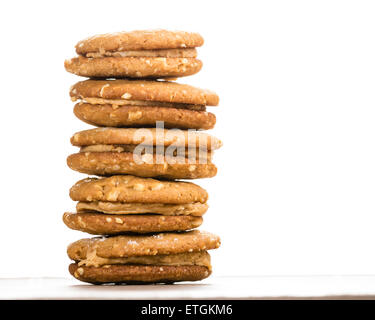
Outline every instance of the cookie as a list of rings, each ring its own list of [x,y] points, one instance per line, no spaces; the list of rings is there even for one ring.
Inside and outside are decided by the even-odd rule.
[[[202,224],[202,217],[186,216],[187,215],[179,216],[143,215],[116,215],[96,213],[64,213],[63,218],[64,223],[70,228],[76,230],[96,235],[116,235],[126,233],[148,233],[174,231],[183,231],[196,228]]]
[[[167,282],[200,280],[210,275],[211,271],[210,257],[207,250],[218,248],[220,244],[220,238],[210,233],[194,230],[193,231],[181,232],[160,233],[151,235],[124,235],[108,237],[101,237],[79,240],[71,244],[67,251],[69,258],[75,261],[69,268],[72,275],[79,280],[92,283],[149,282]]]
[[[101,148],[107,145],[110,151],[103,149],[92,152],[86,151],[70,155],[67,160],[68,166],[72,169],[84,173],[107,176],[105,175],[128,174],[143,177],[156,177],[170,179],[183,179],[206,178],[215,176],[217,171],[216,167],[211,161],[211,151],[221,147],[222,143],[219,139],[202,132],[182,130],[171,130],[155,128],[96,128],[76,133],[70,140],[73,145],[82,147],[93,146]],[[124,146],[130,146],[134,152],[129,152]],[[112,149],[119,144],[120,148]]]
[[[153,78],[178,77],[191,75],[199,72],[202,66],[202,62],[196,58],[197,55],[195,47],[203,45],[203,39],[199,34],[183,32],[175,32],[164,30],[156,30],[152,31],[138,31],[99,35],[91,37],[85,40],[79,42],[76,46],[76,51],[80,56],[65,61],[65,66],[66,70],[77,75],[88,77],[103,78],[113,77],[118,78]]]
[[[101,267],[89,267],[83,266],[79,267],[77,263],[70,264],[69,269],[70,274],[78,280],[93,284],[104,284],[108,283],[121,284],[137,284],[160,283],[171,283],[183,281],[198,281],[207,278],[211,273],[206,267],[200,266],[157,266],[135,265],[108,265]]]
[[[90,104],[81,102],[76,104],[74,108],[74,113],[77,118],[89,124],[97,126],[110,127],[142,127],[155,126],[157,121],[163,121],[165,128],[198,129],[202,129],[206,130],[211,129],[215,126],[216,118],[214,114],[209,112],[167,107],[149,106],[119,106],[108,104]]]
[[[105,176],[127,174],[142,177],[150,177],[164,179],[187,179],[210,178],[215,176],[217,172],[217,168],[213,163],[209,162],[202,164],[200,163],[190,164],[186,158],[177,158],[164,157],[163,163],[157,163],[158,160],[156,156],[147,157],[145,160],[134,158],[133,153],[99,152],[76,153],[67,157],[67,165],[73,170],[91,175]]]
[[[132,214],[146,214],[144,213],[158,214],[168,216],[181,216],[179,215],[202,216],[207,211],[208,207],[207,203],[193,202],[195,203],[179,204],[155,203],[131,203],[117,202],[95,201],[88,202],[82,201],[77,203],[76,208],[77,212],[98,212],[117,215]]]
[[[154,179],[146,178],[142,178],[126,175],[120,176],[113,176],[106,178],[89,178],[78,181],[70,190],[70,196],[72,200],[77,201],[89,202],[96,201],[151,204],[153,203],[174,204],[205,203],[208,198],[207,192],[202,188],[194,183],[186,182],[159,181]]]
[[[135,215],[143,215],[148,214],[150,223],[152,227],[139,226],[139,232],[159,232],[164,230],[159,228],[168,228],[163,231],[186,230],[193,228],[201,224],[202,220],[200,217],[207,211],[208,207],[206,203],[208,196],[206,191],[202,188],[192,183],[184,182],[174,182],[162,181],[123,175],[125,176],[114,176],[107,178],[89,178],[78,181],[70,190],[70,196],[73,200],[78,201],[76,208],[78,213],[102,213],[114,215],[114,219],[98,218],[109,223],[121,221],[115,217],[127,219],[123,215],[132,215],[126,220],[134,232],[137,231],[133,225],[138,221],[140,225],[143,218],[136,218]],[[192,216],[199,219],[189,218],[166,218],[158,217],[158,215],[169,216]],[[76,219],[79,223],[83,216],[88,219],[95,219],[88,216],[73,215],[71,219]],[[125,230],[126,226],[119,226],[115,224],[118,230]],[[155,225],[160,221],[160,226]],[[83,223],[84,228],[88,223]],[[105,228],[110,232],[108,226]],[[181,226],[176,229],[176,225]]]
[[[169,82],[149,81],[109,80],[105,81],[95,80],[87,80],[76,84],[71,88],[70,93],[72,100],[82,100],[74,108],[75,115],[80,119],[86,122],[97,126],[120,127],[128,127],[155,126],[157,121],[163,121],[166,128],[198,129],[210,129],[214,127],[216,120],[215,115],[206,111],[205,105],[218,105],[219,97],[213,92],[186,85]]]
[[[114,57],[96,58],[76,57],[65,61],[64,67],[67,71],[76,75],[85,77],[102,78],[148,78],[152,79],[189,76],[198,73],[202,67],[202,63],[200,60],[193,58],[171,58],[159,57],[155,58],[151,57]]]
[[[72,260],[79,261],[91,260],[97,258],[111,259],[124,258],[136,256],[147,256],[166,255],[197,252],[218,248],[220,245],[220,238],[213,234],[207,232],[196,230],[191,231],[181,232],[160,233],[152,235],[124,235],[108,237],[100,237],[84,239],[79,240],[69,245],[68,250],[68,255]]]
[[[136,30],[136,31],[97,35],[88,38],[78,42],[76,46],[76,52],[80,55],[87,55],[88,53],[99,52],[124,52],[132,50],[147,50],[181,48],[192,48],[202,46],[204,41],[202,37],[198,33],[194,33],[181,31],[155,30]]]
[[[74,101],[80,99],[86,102],[96,104],[131,105],[136,105],[142,103],[147,106],[144,102],[149,102],[148,106],[153,105],[169,107],[176,105],[182,108],[187,105],[210,106],[217,106],[219,102],[219,98],[217,94],[207,89],[202,89],[185,84],[181,84],[173,82],[165,81],[135,80],[85,80],[77,83],[70,88],[70,96]]]
[[[153,146],[158,145],[167,147],[171,146],[191,148],[198,148],[208,150],[216,150],[222,146],[222,142],[215,137],[203,132],[184,130],[172,130],[157,128],[97,128],[93,129],[85,130],[74,134],[71,138],[72,145],[77,146],[102,145],[138,145],[140,144]]]

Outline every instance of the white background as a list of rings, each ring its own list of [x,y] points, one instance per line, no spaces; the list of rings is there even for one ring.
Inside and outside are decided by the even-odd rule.
[[[86,1],[4,1],[0,3],[1,139],[1,194],[0,235],[1,253],[0,276],[68,276],[66,249],[68,243],[88,235],[66,228],[61,218],[64,211],[72,210],[74,206],[68,195],[69,187],[85,176],[71,171],[66,165],[65,158],[75,150],[68,141],[74,132],[90,127],[74,117],[68,91],[71,85],[83,79],[67,73],[63,67],[63,60],[75,56],[74,45],[83,38],[99,33],[138,29],[163,28],[201,32],[206,44],[198,51],[205,65],[200,73],[178,81],[214,90],[221,96],[220,107],[209,109],[217,114],[217,127],[211,132],[224,141],[224,147],[215,154],[219,173],[214,179],[196,181],[209,191],[211,205],[201,229],[220,234],[223,246],[212,253],[214,273],[220,275],[370,274],[375,272],[375,200],[375,124],[375,1]]]

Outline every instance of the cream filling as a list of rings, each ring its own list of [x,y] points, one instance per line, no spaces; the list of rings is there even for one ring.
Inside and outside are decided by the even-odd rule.
[[[78,262],[78,266],[97,267],[108,265],[146,265],[169,266],[190,266],[194,265],[207,267],[211,271],[210,254],[206,251],[194,252],[190,252],[175,254],[163,255],[141,256],[134,256],[119,258],[103,258],[98,256],[96,252],[98,246],[94,246],[88,250],[85,259]]]
[[[182,109],[186,109],[200,111],[205,111],[206,109],[204,105],[185,104],[181,103],[176,103],[157,101],[130,100],[120,99],[108,99],[93,97],[71,97],[71,101],[76,101],[80,99],[84,102],[91,104],[99,104],[97,105],[110,104],[115,108],[119,106],[145,106],[160,107],[164,107]]]
[[[76,206],[77,212],[92,212],[92,211],[105,213],[110,214],[143,214],[148,213],[159,214],[168,216],[187,215],[197,216],[201,216],[208,210],[208,205],[200,203],[181,204],[145,203],[130,203],[112,202],[97,201],[93,202],[78,202]]]
[[[99,50],[99,52],[90,52],[85,54],[86,57],[92,58],[115,57],[154,57],[177,58],[196,58],[197,52],[195,48],[188,48],[184,49],[170,49],[148,50],[144,50],[122,51],[113,51]]]
[[[167,147],[162,148],[162,150],[159,150],[155,147],[151,146],[152,148],[152,154],[156,155],[157,153],[162,154],[166,156],[170,156],[175,157],[179,156],[187,158],[192,157],[192,158],[204,161],[211,160],[213,155],[213,151],[208,151],[203,149],[183,148],[176,150],[175,148],[171,149]],[[121,153],[123,152],[132,153],[136,150],[138,153],[137,145],[91,145],[87,146],[83,146],[79,149],[81,153],[90,152],[114,152]],[[139,156],[143,156],[147,154],[151,154],[146,147],[142,149],[141,148]]]

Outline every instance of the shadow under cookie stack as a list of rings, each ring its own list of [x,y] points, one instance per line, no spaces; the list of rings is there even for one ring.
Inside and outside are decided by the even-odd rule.
[[[69,271],[76,279],[94,284],[115,283],[167,283],[202,280],[211,274],[210,254],[206,251],[220,247],[220,238],[208,232],[193,230],[202,224],[202,216],[207,210],[208,193],[196,184],[179,180],[214,177],[217,170],[211,159],[214,150],[221,146],[221,141],[202,131],[213,128],[216,120],[215,115],[206,111],[206,106],[218,106],[219,98],[215,93],[188,85],[172,82],[175,78],[195,74],[202,68],[202,62],[196,58],[196,47],[203,45],[203,38],[197,33],[157,30],[125,32],[95,36],[79,42],[76,46],[78,57],[65,61],[65,67],[68,72],[91,79],[79,82],[71,87],[70,94],[73,101],[78,101],[74,108],[75,115],[83,121],[97,127],[74,134],[71,140],[72,145],[80,148],[79,152],[68,156],[67,163],[71,169],[94,176],[78,181],[70,190],[70,198],[77,202],[76,213],[65,213],[62,220],[70,228],[98,236],[73,242],[68,248],[68,257],[74,261],[69,267]]]

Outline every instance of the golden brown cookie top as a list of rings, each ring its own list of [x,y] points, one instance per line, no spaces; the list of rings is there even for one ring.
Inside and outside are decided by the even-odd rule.
[[[69,257],[73,260],[77,261],[86,259],[88,254],[94,254],[99,257],[106,258],[113,258],[135,256],[174,254],[186,252],[196,252],[218,248],[220,245],[220,238],[214,234],[203,231],[195,230],[191,231],[177,233],[173,232],[169,233],[162,233],[151,235],[123,235],[119,236],[84,239],[79,240],[69,245],[67,252]]]
[[[184,204],[197,202],[204,203],[208,200],[208,194],[204,189],[194,183],[186,182],[159,181],[151,178],[143,178],[127,175],[113,176],[106,178],[89,178],[78,181],[70,190],[70,196],[72,200],[89,202],[94,201],[124,202],[129,203],[161,203]]]
[[[219,139],[204,132],[183,130],[174,130],[150,128],[113,128],[106,127],[102,128],[97,128],[81,131],[74,134],[71,138],[72,145],[77,146],[100,145],[137,145],[141,144],[146,145],[173,146],[193,148],[200,148],[203,150],[214,150],[221,147],[222,143]]]
[[[146,101],[153,101],[177,103],[216,106],[219,102],[219,98],[217,94],[209,90],[202,89],[185,84],[181,84],[168,81],[142,80],[122,80],[87,80],[79,82],[72,86],[70,90],[70,96],[74,99],[94,98],[104,100],[102,101],[111,100]]]
[[[190,48],[202,46],[204,41],[202,37],[198,33],[194,33],[181,31],[157,30],[137,30],[129,32],[124,32],[110,33],[92,36],[77,43],[75,47],[78,54],[83,55],[91,52],[110,51],[148,50],[159,49]]]

